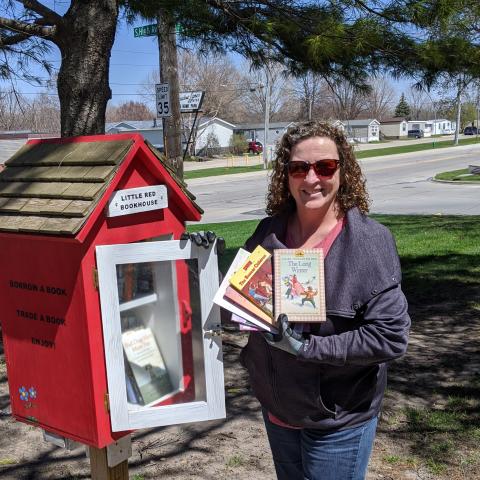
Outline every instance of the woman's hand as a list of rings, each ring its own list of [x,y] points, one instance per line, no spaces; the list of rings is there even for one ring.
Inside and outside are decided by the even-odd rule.
[[[273,347],[278,348],[286,352],[297,356],[300,349],[305,348],[308,341],[307,339],[303,338],[302,334],[296,332],[289,326],[288,315],[283,314],[278,317],[277,322],[278,334],[273,334],[268,332],[264,332],[263,335],[268,344]]]

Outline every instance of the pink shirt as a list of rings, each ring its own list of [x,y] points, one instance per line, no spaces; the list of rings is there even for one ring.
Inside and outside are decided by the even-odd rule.
[[[342,217],[322,241],[313,247],[316,248],[323,248],[324,258],[326,257],[333,243],[340,233],[346,221],[346,217]],[[297,427],[286,424],[269,412],[268,413],[268,417],[271,422],[282,427],[298,429],[302,427]],[[290,248],[296,248],[291,245],[290,237],[287,232],[286,242],[286,246]]]

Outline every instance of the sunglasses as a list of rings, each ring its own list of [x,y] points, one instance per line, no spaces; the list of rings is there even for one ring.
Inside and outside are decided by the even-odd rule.
[[[339,164],[339,160],[333,159],[327,159],[325,160],[318,160],[314,163],[310,163],[305,161],[289,161],[287,164],[288,174],[294,178],[305,178],[309,172],[312,167],[317,176],[330,177],[334,175],[337,169]]]

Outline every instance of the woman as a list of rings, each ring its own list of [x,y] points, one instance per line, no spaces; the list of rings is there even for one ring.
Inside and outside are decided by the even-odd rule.
[[[368,198],[363,177],[352,151],[342,132],[324,123],[308,122],[290,128],[280,142],[267,198],[267,217],[261,221],[253,235],[246,243],[246,248],[251,251],[259,244],[270,251],[280,248],[324,248],[327,322],[290,327],[285,315],[278,318],[279,335],[252,333],[241,355],[242,363],[248,370],[253,390],[262,406],[266,428],[278,479],[360,480],[365,478],[386,382],[387,363],[405,353],[410,323],[406,301],[400,287],[401,271],[394,241],[388,229],[367,217]]]

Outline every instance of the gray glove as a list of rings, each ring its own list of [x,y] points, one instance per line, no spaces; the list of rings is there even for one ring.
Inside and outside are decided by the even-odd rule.
[[[305,348],[308,342],[301,334],[294,331],[289,325],[288,316],[283,314],[278,317],[277,322],[278,334],[273,334],[268,332],[264,332],[263,335],[268,344],[273,347],[278,348],[286,352],[297,356],[301,348]]]
[[[217,237],[215,233],[211,231],[204,232],[203,230],[199,232],[193,232],[191,233],[185,232],[181,235],[180,240],[191,240],[195,245],[199,246],[203,246],[207,249],[217,238],[217,251],[218,255],[222,255],[225,250],[225,240],[221,237]]]

